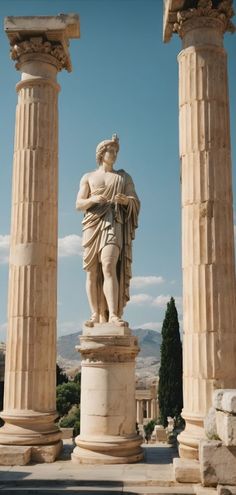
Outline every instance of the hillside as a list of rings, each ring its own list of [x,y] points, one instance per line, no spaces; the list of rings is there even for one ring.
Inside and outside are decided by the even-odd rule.
[[[160,353],[161,335],[157,331],[149,330],[137,329],[133,330],[133,334],[138,337],[139,343],[141,350],[138,356],[142,358],[150,357],[154,357],[159,361],[160,357]],[[58,339],[57,344],[57,354],[64,359],[69,360],[80,360],[80,354],[75,350],[75,346],[79,344],[79,337],[82,332],[80,331],[75,333],[67,335],[62,336]]]
[[[141,350],[136,361],[136,374],[138,378],[150,378],[157,375],[159,366],[160,356],[161,335],[157,331],[149,330],[137,329],[133,330],[133,334],[138,337],[139,343]],[[73,368],[79,365],[80,361],[80,354],[75,350],[75,346],[79,344],[79,337],[82,333],[82,331],[60,337],[57,342],[57,352],[59,365],[65,369]]]

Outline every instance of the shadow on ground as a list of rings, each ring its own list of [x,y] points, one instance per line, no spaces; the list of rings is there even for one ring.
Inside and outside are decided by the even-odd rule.
[[[170,464],[173,462],[173,458],[178,457],[179,457],[178,451],[176,447],[170,445],[170,446],[166,447],[166,443],[165,446],[161,447],[160,445],[151,447],[152,446],[143,446],[144,448],[144,462],[148,464],[157,464],[159,465]]]

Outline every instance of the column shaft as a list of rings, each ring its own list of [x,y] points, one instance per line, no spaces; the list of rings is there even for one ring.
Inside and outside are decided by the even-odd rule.
[[[30,409],[43,412],[55,411],[56,326],[57,255],[57,191],[58,187],[57,154],[57,85],[42,81],[19,84],[18,104],[16,115],[15,149],[14,153],[12,216],[10,264],[9,282],[8,335],[5,383],[4,411],[19,409]]]
[[[183,344],[184,368],[184,404],[183,415],[186,421],[186,429],[180,436],[180,454],[185,457],[198,457],[198,440],[204,435],[203,420],[212,403],[212,394],[215,388],[231,388],[235,386],[236,376],[236,319],[234,245],[229,113],[226,54],[221,44],[222,34],[214,29],[199,29],[199,42],[196,46],[188,31],[187,47],[178,56],[179,64],[180,143],[180,153],[182,165],[182,234],[183,288],[184,337]]]

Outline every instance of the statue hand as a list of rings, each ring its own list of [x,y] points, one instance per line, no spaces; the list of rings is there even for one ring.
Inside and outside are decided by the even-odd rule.
[[[97,204],[103,204],[107,202],[107,199],[102,195],[95,195],[90,197],[91,202]]]
[[[119,204],[127,206],[129,201],[129,198],[125,195],[121,193],[118,193],[115,197],[115,201]]]

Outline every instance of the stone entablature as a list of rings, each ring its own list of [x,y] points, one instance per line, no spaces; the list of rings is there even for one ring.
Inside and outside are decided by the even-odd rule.
[[[77,14],[70,14],[68,15],[60,14],[57,16],[49,16],[5,17],[4,28],[10,41],[11,49],[11,57],[16,63],[16,68],[20,70],[20,63],[23,57],[24,62],[27,56],[29,58],[32,53],[39,61],[42,54],[41,61],[45,60],[45,56],[52,56],[57,62],[57,70],[67,69],[70,73],[72,69],[69,51],[69,38],[80,38],[79,18]]]

